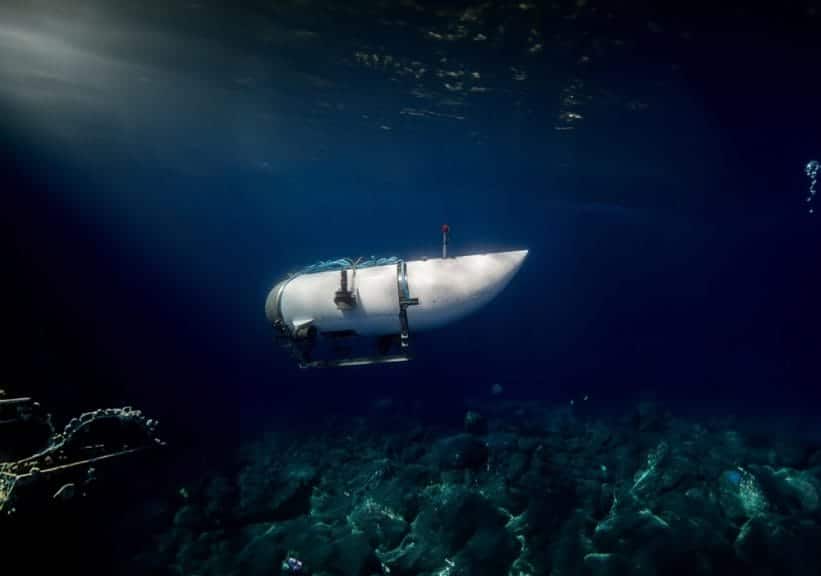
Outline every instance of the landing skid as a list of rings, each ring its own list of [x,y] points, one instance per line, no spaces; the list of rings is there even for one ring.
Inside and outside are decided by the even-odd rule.
[[[382,356],[359,357],[330,360],[318,360],[307,362],[300,362],[300,368],[321,368],[338,367],[357,366],[379,364],[406,362],[412,359],[411,355],[401,354],[396,355]]]

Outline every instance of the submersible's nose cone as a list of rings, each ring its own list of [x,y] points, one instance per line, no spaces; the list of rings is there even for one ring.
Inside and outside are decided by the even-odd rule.
[[[265,311],[266,317],[271,324],[273,324],[281,319],[279,308],[279,303],[282,291],[285,284],[285,280],[275,285],[273,289],[269,293],[266,299],[265,306]]]

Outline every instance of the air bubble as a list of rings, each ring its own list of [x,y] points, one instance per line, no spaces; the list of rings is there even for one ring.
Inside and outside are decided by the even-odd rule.
[[[815,160],[812,160],[805,165],[805,173],[810,180],[810,184],[809,193],[806,199],[807,204],[810,204],[809,211],[810,214],[814,213],[814,209],[811,205],[816,194],[816,187],[819,171],[821,171],[821,163]]]

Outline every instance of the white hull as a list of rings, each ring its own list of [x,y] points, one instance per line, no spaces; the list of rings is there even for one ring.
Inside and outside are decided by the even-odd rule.
[[[355,297],[356,305],[350,310],[339,309],[334,301],[334,293],[340,289],[340,270],[331,270],[299,275],[279,283],[269,294],[266,303],[266,316],[271,323],[280,322],[293,332],[303,326],[314,326],[320,333],[350,331],[363,336],[398,334],[401,330],[399,290],[397,284],[397,264],[390,264],[357,269],[354,281],[349,268],[348,275],[349,288]],[[520,250],[424,260],[406,261],[406,271],[408,294],[410,298],[419,299],[417,304],[406,307],[407,321],[412,332],[434,329],[466,317],[488,303],[504,289],[519,269],[527,254],[527,250]]]

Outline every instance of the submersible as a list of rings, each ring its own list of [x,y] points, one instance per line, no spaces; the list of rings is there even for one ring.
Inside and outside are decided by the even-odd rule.
[[[265,302],[265,313],[282,343],[292,351],[301,367],[349,366],[407,361],[411,359],[409,333],[432,330],[462,319],[489,303],[506,287],[521,267],[528,253],[524,250],[492,252],[455,256],[448,255],[449,227],[445,224],[442,228],[442,257],[407,260],[397,258],[338,260],[319,263],[288,276],[271,289]],[[353,345],[371,339],[375,346],[373,353],[352,355]],[[330,358],[319,359],[316,354],[322,347],[330,349]],[[389,352],[394,344],[398,345],[399,353]]]

